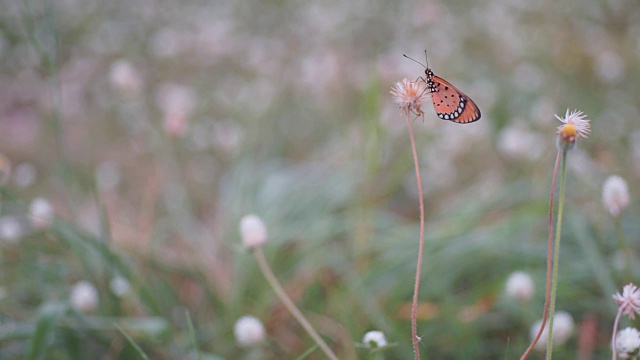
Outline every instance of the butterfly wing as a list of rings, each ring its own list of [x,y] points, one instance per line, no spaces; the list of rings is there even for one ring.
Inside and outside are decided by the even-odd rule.
[[[442,119],[464,124],[474,122],[480,119],[481,115],[479,108],[470,98],[444,79],[434,75],[432,77],[433,87],[430,87],[433,104],[438,117]]]

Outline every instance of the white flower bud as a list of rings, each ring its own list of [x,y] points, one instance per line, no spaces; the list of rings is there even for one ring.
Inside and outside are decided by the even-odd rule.
[[[113,278],[112,278],[109,285],[110,285],[110,289],[112,293],[119,297],[122,297],[127,294],[130,290],[130,285],[129,281],[125,278],[121,276],[117,276]]]
[[[559,311],[555,313],[553,325],[553,343],[557,345],[565,343],[573,333],[574,327],[574,321],[570,314],[563,311]],[[534,348],[538,350],[542,350],[546,348],[548,339],[548,322],[547,324]],[[532,325],[530,332],[531,339],[535,338],[540,327],[542,321],[540,320]]]
[[[98,293],[96,289],[93,284],[87,281],[80,281],[75,284],[71,290],[69,301],[72,307],[78,311],[86,312],[93,310],[97,307],[98,301]]]
[[[37,229],[41,229],[46,227],[50,225],[53,219],[54,211],[52,206],[49,201],[43,198],[35,198],[31,203],[29,209],[29,216],[32,226]]]
[[[243,217],[240,222],[240,231],[242,242],[245,247],[249,249],[254,249],[262,246],[266,241],[268,236],[266,227],[263,222],[258,216],[251,214]]]
[[[530,275],[524,272],[519,271],[511,273],[506,281],[505,286],[505,294],[509,297],[513,298],[519,301],[527,301],[531,299],[534,293],[535,287],[532,279]]]
[[[631,354],[636,353],[640,347],[640,333],[636,328],[627,327],[618,333],[616,339],[616,349],[621,358],[629,358]]]
[[[250,346],[255,345],[261,342],[265,339],[266,335],[265,329],[261,321],[253,316],[245,315],[237,320],[234,326],[234,333],[237,343],[242,346]]]
[[[381,331],[373,330],[375,331],[370,331],[365,334],[362,341],[367,346],[373,348],[378,348],[383,347],[387,345],[387,341],[383,332]]]
[[[619,176],[613,175],[606,179],[603,185],[602,194],[602,201],[604,206],[612,216],[617,217],[623,209],[627,207],[630,201],[629,197],[628,186],[625,180]]]

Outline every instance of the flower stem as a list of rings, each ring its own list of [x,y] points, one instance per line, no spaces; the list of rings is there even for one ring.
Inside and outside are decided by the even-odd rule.
[[[425,217],[424,208],[423,190],[422,189],[420,171],[413,131],[412,124],[409,113],[407,113],[407,122],[413,155],[419,200],[420,216],[420,231],[419,248],[413,296],[411,321],[412,333],[412,339],[415,358],[416,360],[420,360],[419,345],[420,338],[417,335],[417,319],[418,297],[421,271],[424,247]]]
[[[330,360],[338,360],[338,358],[320,336],[308,321],[298,309],[286,293],[273,273],[263,253],[262,249],[258,248],[253,251],[253,254],[257,262],[260,269],[270,285],[288,310],[302,326]]]
[[[616,360],[617,358],[616,343],[617,327],[618,328],[620,318],[622,314],[622,310],[619,310],[616,316],[614,323],[612,334],[611,344],[612,356],[612,360]]]
[[[551,292],[551,296],[549,310],[549,324],[546,360],[551,360],[553,347],[553,325],[557,293],[559,260],[559,256],[562,224],[564,203],[564,197],[566,177],[566,161],[567,149],[566,146],[562,148],[562,164],[560,178],[560,183],[558,209],[554,250],[553,270]]]
[[[520,359],[521,360],[525,360],[531,352],[541,336],[545,327],[549,313],[549,305],[551,284],[553,244],[553,216],[554,200],[558,169],[561,155],[560,151],[558,151],[555,162],[552,178],[549,206],[548,219],[548,240],[547,263],[547,272],[545,296],[545,301],[542,320],[540,327],[536,336]]]

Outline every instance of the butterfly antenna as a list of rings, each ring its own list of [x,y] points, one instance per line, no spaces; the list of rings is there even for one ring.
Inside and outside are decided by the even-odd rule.
[[[403,54],[403,56],[419,64],[424,67],[426,67],[425,65],[414,59],[410,57],[405,54]]]
[[[426,66],[428,69],[428,60],[427,51],[425,48],[425,59],[427,66]]]

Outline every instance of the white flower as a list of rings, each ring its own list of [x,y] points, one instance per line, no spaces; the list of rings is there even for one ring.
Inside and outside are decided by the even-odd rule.
[[[192,89],[184,86],[173,84],[164,84],[158,91],[156,98],[156,102],[158,106],[164,113],[164,124],[165,132],[174,136],[183,136],[188,126],[189,119],[196,107],[196,96]]]
[[[627,207],[630,201],[629,196],[628,186],[625,180],[619,176],[614,175],[607,178],[603,184],[602,193],[602,201],[604,206],[612,216],[617,217],[623,209]]]
[[[583,112],[576,110],[571,111],[567,108],[566,113],[564,118],[559,116],[557,114],[553,115],[564,124],[558,127],[559,134],[567,125],[572,125],[575,130],[577,137],[587,138],[590,133],[590,126],[589,121],[591,120],[586,119],[586,115]]]
[[[636,328],[627,327],[618,333],[616,340],[616,349],[619,354],[621,358],[629,358],[633,354],[637,353],[637,352],[640,347],[640,333]]]
[[[21,222],[16,216],[7,215],[7,216],[0,217],[0,240],[4,240],[8,243],[15,243],[19,241],[21,237],[25,234],[26,229]]]
[[[563,311],[555,312],[553,327],[553,340],[554,344],[559,345],[565,343],[573,333],[574,327],[574,321],[570,314]],[[539,340],[536,344],[534,348],[538,350],[542,350],[546,348],[548,339],[548,322],[547,325],[543,331]],[[541,319],[532,325],[530,332],[531,339],[535,338],[542,322]]]
[[[577,110],[571,111],[567,109],[565,117],[563,118],[555,114],[556,118],[564,124],[560,126],[559,125],[557,133],[558,135],[556,143],[558,150],[568,151],[575,147],[576,141],[579,137],[587,138],[590,133],[590,126],[589,121],[583,113]]]
[[[530,275],[526,273],[521,271],[517,271],[510,274],[506,281],[505,286],[505,291],[506,295],[517,300],[522,301],[526,301],[530,300],[533,295],[535,290],[533,281]]]
[[[98,301],[98,294],[97,290],[93,284],[87,281],[79,281],[72,287],[70,295],[69,301],[71,305],[75,310],[85,312],[93,310],[97,307]]]
[[[111,64],[109,76],[109,79],[112,85],[119,90],[133,94],[137,94],[140,92],[142,85],[142,81],[138,71],[128,60],[120,59]]]
[[[261,321],[253,316],[245,315],[237,320],[234,326],[234,333],[237,343],[242,346],[248,346],[255,345],[261,342],[265,339],[266,335],[265,329]]]
[[[268,236],[266,227],[260,217],[252,214],[243,217],[240,222],[240,231],[242,242],[245,247],[249,249],[254,249],[262,246],[266,241]]]
[[[391,91],[395,103],[400,107],[402,112],[408,116],[412,113],[418,116],[424,116],[424,113],[421,108],[422,104],[429,96],[430,92],[425,90],[426,88],[426,83],[419,81],[410,81],[405,78],[400,82],[397,82]]]
[[[112,293],[119,297],[121,297],[127,294],[130,290],[130,285],[129,281],[125,278],[121,276],[117,276],[113,278],[112,278],[110,282],[110,289]]]
[[[53,219],[54,211],[52,206],[49,201],[44,198],[39,197],[33,200],[30,205],[29,210],[29,216],[32,226],[37,229],[41,229],[46,227],[50,225]]]
[[[636,314],[640,314],[640,290],[633,284],[631,283],[624,286],[622,293],[617,293],[613,295],[613,298],[617,305],[618,305],[619,311],[626,315],[632,320],[634,320]]]
[[[365,334],[362,341],[366,346],[373,348],[378,348],[383,347],[387,345],[387,341],[385,337],[383,332],[381,331],[373,330],[375,331],[370,331]]]

